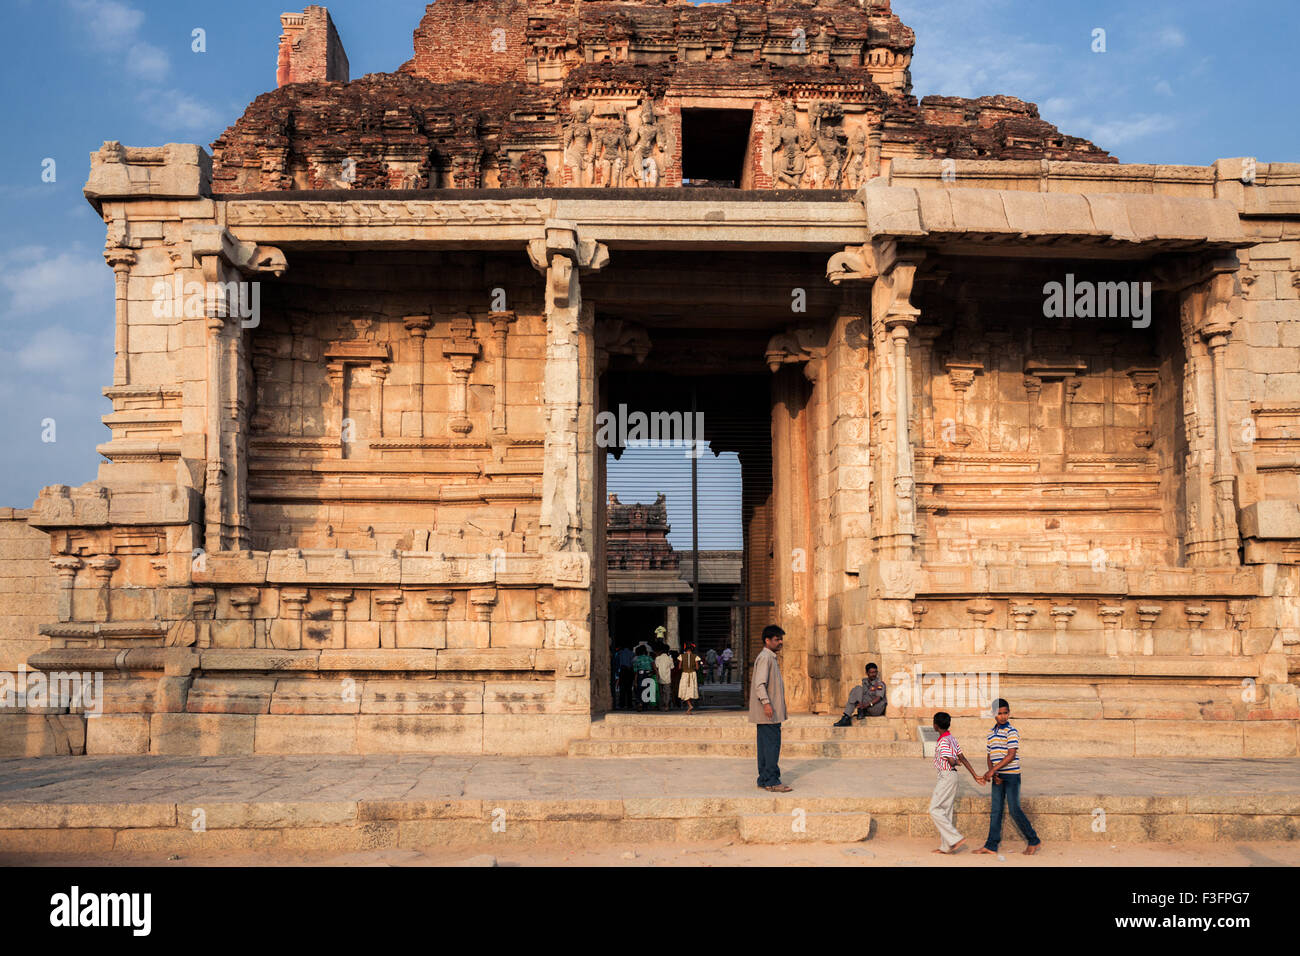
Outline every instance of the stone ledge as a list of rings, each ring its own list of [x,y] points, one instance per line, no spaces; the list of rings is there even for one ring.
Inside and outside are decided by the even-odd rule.
[[[930,838],[934,835],[926,797],[842,799],[837,806],[811,798],[741,798],[716,800],[668,797],[618,800],[548,800],[462,799],[127,805],[0,803],[0,853],[195,852],[277,848],[337,850],[502,844],[594,846],[620,842],[701,840],[732,837],[748,843],[853,842],[902,836]],[[1235,842],[1253,840],[1300,840],[1300,793],[1256,795],[1026,798],[1023,805],[1046,842]],[[987,827],[987,799],[963,797],[956,804],[956,824],[969,838]]]

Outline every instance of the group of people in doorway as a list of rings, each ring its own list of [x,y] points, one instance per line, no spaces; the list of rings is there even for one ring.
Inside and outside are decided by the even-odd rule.
[[[936,854],[956,854],[966,841],[955,825],[955,802],[958,780],[957,766],[964,766],[978,785],[992,784],[989,831],[984,845],[975,853],[996,854],[1001,843],[1004,812],[1008,812],[1025,839],[1027,856],[1036,854],[1043,845],[1021,805],[1020,734],[1010,722],[1010,705],[1004,698],[993,702],[994,725],[986,734],[986,772],[978,775],[950,730],[952,718],[946,711],[934,714],[931,725],[938,735],[933,762],[937,775],[929,812],[941,839]],[[784,643],[784,630],[774,623],[762,631],[763,648],[755,658],[749,698],[749,718],[757,727],[758,788],[785,794],[793,790],[781,780],[779,764],[782,724],[787,718],[785,695],[778,655]],[[854,717],[861,719],[886,714],[886,689],[875,663],[867,664],[865,679],[851,690],[842,718],[833,726],[851,726]]]
[[[687,643],[681,651],[670,648],[663,639],[664,628],[659,627],[654,642],[643,642],[633,647],[625,645],[617,649],[613,657],[612,676],[614,705],[616,709],[641,711],[683,709],[692,714],[700,697],[700,682],[715,683],[717,678],[729,683],[735,658],[729,647],[720,653],[711,647],[701,656],[693,643]]]

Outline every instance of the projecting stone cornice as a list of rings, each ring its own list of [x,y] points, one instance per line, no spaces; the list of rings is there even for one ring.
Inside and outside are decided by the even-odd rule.
[[[970,254],[997,252],[1009,245],[1035,247],[1035,254],[1049,254],[1053,248],[1074,256],[1090,248],[1106,255],[1187,249],[1234,249],[1253,244],[1244,232],[1235,206],[1224,200],[1118,193],[1051,193],[976,188],[928,187],[916,188],[870,184],[858,193],[866,211],[866,231],[877,242],[885,238],[953,244],[970,243]]]

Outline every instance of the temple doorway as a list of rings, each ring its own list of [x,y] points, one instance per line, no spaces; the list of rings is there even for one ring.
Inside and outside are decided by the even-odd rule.
[[[604,508],[609,633],[614,666],[612,695],[617,709],[630,705],[627,694],[618,690],[618,651],[627,646],[635,655],[641,646],[661,643],[677,653],[692,644],[704,662],[697,706],[707,709],[738,709],[745,705],[744,683],[754,633],[767,624],[772,605],[770,508],[772,499],[770,373],[728,376],[726,381],[646,371],[631,371],[608,377],[596,441],[605,457]]]

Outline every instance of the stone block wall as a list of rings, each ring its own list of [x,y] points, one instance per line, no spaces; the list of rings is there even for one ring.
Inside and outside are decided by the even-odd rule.
[[[25,666],[29,656],[48,647],[48,639],[40,634],[40,628],[54,620],[57,613],[57,580],[50,564],[50,545],[48,535],[27,525],[30,510],[0,507],[0,672],[15,674]]]
[[[403,70],[439,83],[463,81],[490,82],[524,81],[527,77],[525,36],[530,10],[525,0],[493,0],[487,3],[476,0],[440,0],[429,5],[414,35],[414,57],[403,66]]]

